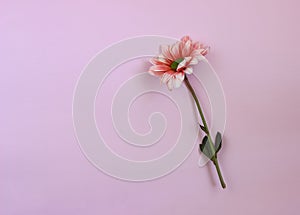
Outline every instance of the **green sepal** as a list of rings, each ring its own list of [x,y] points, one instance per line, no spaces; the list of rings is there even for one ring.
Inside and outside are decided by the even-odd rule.
[[[178,58],[180,59],[176,59],[176,60],[172,62],[171,66],[170,66],[173,71],[176,71],[178,66],[184,59],[185,58]]]

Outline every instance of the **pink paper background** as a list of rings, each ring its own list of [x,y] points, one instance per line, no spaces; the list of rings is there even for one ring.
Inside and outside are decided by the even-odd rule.
[[[300,68],[299,53],[300,45],[299,0],[207,1],[140,1],[136,0],[118,1],[6,1],[0,1],[0,113],[1,117],[0,142],[0,215],[6,215],[109,214],[251,214],[297,214],[299,207],[300,182],[299,153]],[[198,153],[196,148],[191,155],[177,170],[163,178],[149,182],[136,183],[117,180],[102,173],[89,163],[82,153],[75,137],[72,122],[72,99],[74,87],[83,68],[96,53],[109,45],[122,39],[145,34],[165,35],[178,38],[187,34],[210,45],[212,49],[208,58],[222,81],[227,103],[227,123],[223,150],[219,156],[228,189],[220,190],[213,166],[197,168]],[[138,107],[147,101],[141,100]]]

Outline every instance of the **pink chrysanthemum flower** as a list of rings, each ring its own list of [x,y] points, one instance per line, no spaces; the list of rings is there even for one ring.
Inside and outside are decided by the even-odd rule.
[[[199,123],[199,127],[205,134],[201,144],[199,144],[199,151],[212,161],[216,168],[222,188],[226,188],[225,182],[222,176],[217,157],[217,154],[221,148],[222,144],[222,136],[220,132],[218,132],[215,138],[215,141],[213,141],[209,128],[195,91],[189,81],[189,78],[185,75],[190,74],[194,71],[193,70],[192,66],[197,64],[206,57],[204,57],[208,52],[209,48],[198,42],[193,42],[189,36],[185,36],[178,42],[174,44],[170,45],[161,46],[161,54],[151,59],[152,66],[150,67],[149,72],[152,75],[157,76],[161,78],[161,82],[166,84],[169,90],[180,87],[183,81],[193,97],[203,124]]]
[[[204,59],[204,56],[208,53],[209,47],[205,46],[198,42],[193,42],[189,36],[185,36],[179,41],[174,44],[170,45],[161,45],[161,54],[153,58],[149,61],[154,65],[149,69],[149,74],[160,77],[162,83],[166,84],[169,90],[180,87],[185,77],[185,74],[191,74],[193,71],[192,65],[196,65],[200,61]]]

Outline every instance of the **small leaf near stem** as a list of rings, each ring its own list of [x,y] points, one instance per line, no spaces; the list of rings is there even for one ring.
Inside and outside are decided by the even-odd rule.
[[[209,148],[209,143],[208,138],[209,137],[205,136],[202,141],[202,143],[198,146],[200,147],[200,151],[206,155],[209,159],[212,159],[215,153],[215,151],[212,151],[210,147]]]
[[[204,125],[199,124],[200,127],[202,131],[206,133],[207,134],[208,134],[208,130],[207,132],[206,127],[202,126]]]
[[[215,145],[216,155],[218,153],[222,146],[222,137],[220,132],[217,132],[217,134],[215,140]]]

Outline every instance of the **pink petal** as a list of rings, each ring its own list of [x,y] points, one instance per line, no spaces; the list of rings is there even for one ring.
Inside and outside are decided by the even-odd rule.
[[[191,41],[187,41],[184,45],[184,47],[182,49],[182,56],[185,57],[189,56],[192,50],[191,49]]]
[[[192,63],[193,65],[194,61],[194,57],[190,56],[188,57],[186,57],[184,58],[186,62],[187,62],[185,66],[187,67],[188,66]]]
[[[174,44],[171,48],[171,53],[173,57],[174,60],[175,58],[175,60],[180,58],[181,57],[180,50],[180,43],[178,42]]]
[[[155,58],[151,58],[149,61],[154,65],[161,65],[162,64],[169,65],[169,61],[168,63],[167,59],[158,57],[153,57]]]
[[[192,74],[193,72],[193,68],[192,67],[188,67],[183,71],[187,74]]]
[[[205,48],[201,50],[201,54],[204,55],[205,55],[209,52],[210,48],[208,45],[207,47],[203,47]]]
[[[185,58],[184,60],[179,63],[176,70],[179,71],[184,67],[186,67],[188,63]]]
[[[172,65],[170,64],[174,61],[172,60],[171,60],[167,58],[166,58],[161,54],[157,57],[159,60],[159,61],[163,62],[168,65]]]
[[[175,88],[179,88],[181,85],[182,83],[183,82],[177,79],[174,79],[173,82],[173,87]]]
[[[153,71],[164,71],[165,72],[171,69],[169,66],[162,64],[160,65],[155,65],[150,67],[150,70]]]
[[[176,79],[180,81],[181,82],[184,80],[185,76],[185,74],[183,72],[179,72],[175,74]]]
[[[167,86],[169,90],[172,90],[173,88],[173,80],[175,79],[171,78],[170,78],[167,83]]]
[[[192,43],[194,44],[192,45],[194,49],[200,49],[201,47],[201,46],[200,42],[194,42],[196,43]]]
[[[194,65],[198,64],[198,59],[196,57],[192,57],[188,63],[190,64],[188,65]]]
[[[179,72],[177,73],[173,76],[173,80],[172,82],[173,88],[179,88],[181,86],[183,79],[184,81],[185,76],[183,72]]]
[[[161,45],[161,51],[163,56],[168,59],[171,60],[176,60],[174,59],[173,58],[173,57],[170,50],[170,46],[166,45]]]
[[[199,61],[203,60],[204,59],[205,59],[203,55],[201,53],[201,49],[199,50],[200,49],[196,50],[193,50],[191,54],[191,56],[195,58]]]
[[[189,36],[185,36],[181,38],[181,41],[184,43],[188,42],[186,41],[191,41],[191,38]]]
[[[166,72],[162,75],[161,80],[161,82],[165,84],[166,83],[172,78],[172,75],[170,73]]]
[[[181,86],[182,82],[183,81],[185,77],[184,73],[180,72],[179,72],[174,75],[170,75],[172,76],[168,79],[167,84],[168,89],[171,90],[174,88],[179,88]]]
[[[198,61],[201,61],[206,59],[203,55],[199,54],[201,55],[194,56],[196,57]]]

